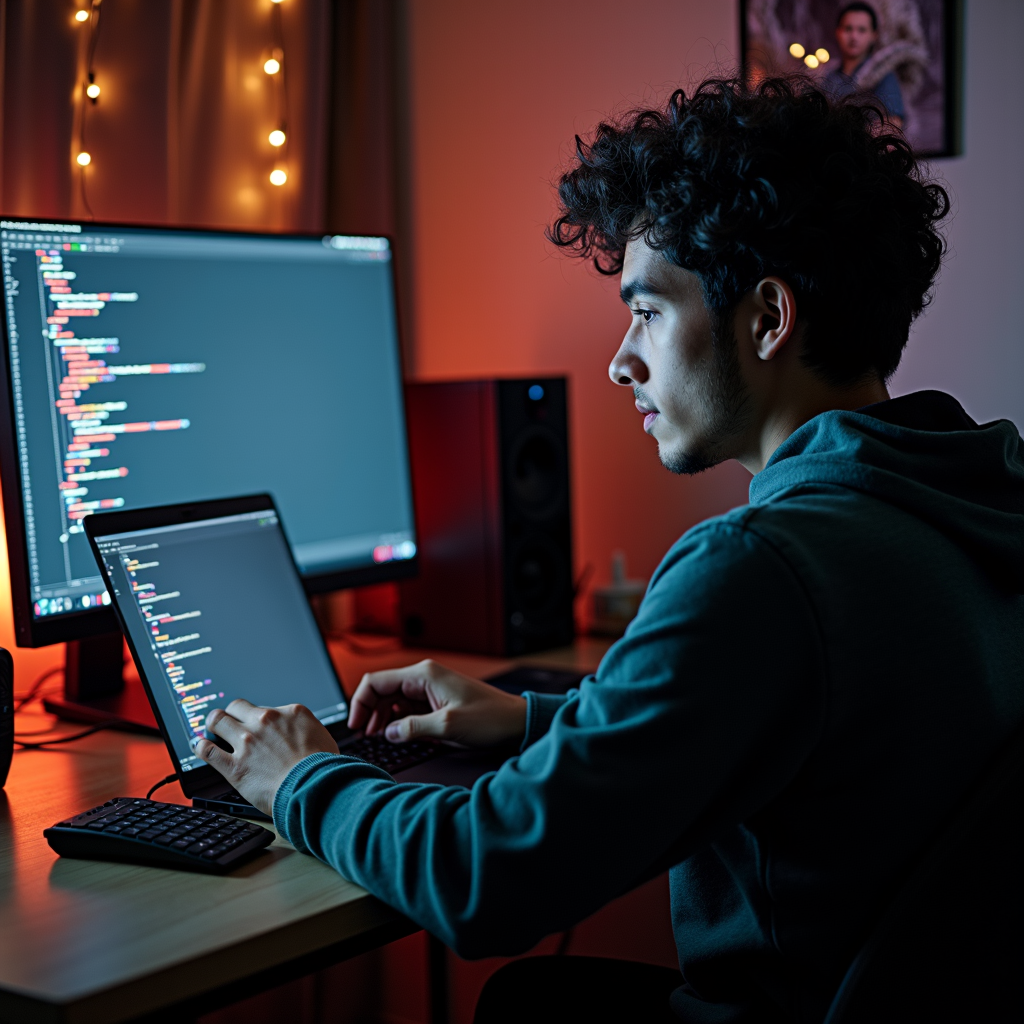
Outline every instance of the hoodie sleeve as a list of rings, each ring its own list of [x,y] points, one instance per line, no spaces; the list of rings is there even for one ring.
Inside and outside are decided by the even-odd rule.
[[[821,653],[814,614],[795,576],[772,547],[734,521],[717,520],[691,531],[669,552],[654,578],[636,620],[575,695],[557,702],[533,700],[539,726],[550,711],[550,726],[496,772],[481,777],[471,789],[394,781],[379,768],[342,755],[314,755],[295,766],[276,796],[274,822],[288,841],[326,862],[431,932],[464,957],[518,954],[548,934],[571,926],[613,899],[685,857],[766,803],[791,780],[817,739],[823,707]]]

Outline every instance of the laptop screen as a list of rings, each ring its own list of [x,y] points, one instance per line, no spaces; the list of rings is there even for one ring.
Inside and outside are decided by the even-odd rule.
[[[181,770],[188,771],[205,765],[194,753],[195,741],[203,735],[208,712],[241,696],[257,705],[305,704],[326,725],[347,719],[347,703],[313,617],[274,508],[95,537],[113,598],[117,605]]]

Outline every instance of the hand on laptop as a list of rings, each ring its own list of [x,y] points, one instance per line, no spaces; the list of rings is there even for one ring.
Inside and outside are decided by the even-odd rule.
[[[196,754],[219,771],[236,790],[256,807],[270,815],[277,790],[291,769],[307,755],[321,751],[334,754],[338,752],[337,742],[306,707],[296,704],[273,708],[255,706],[242,698],[230,702],[225,710],[215,709],[207,716],[207,729],[226,740],[234,750],[231,754],[207,739],[198,741]]]
[[[522,740],[526,726],[526,700],[456,672],[428,659],[404,668],[365,674],[353,697],[348,726],[354,730],[363,730],[369,735],[381,733],[394,742],[426,738],[438,739],[464,746],[489,746],[512,740]]]

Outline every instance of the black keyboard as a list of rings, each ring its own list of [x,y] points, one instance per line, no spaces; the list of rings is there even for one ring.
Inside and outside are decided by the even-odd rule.
[[[452,749],[434,741],[411,741],[400,744],[392,743],[380,735],[364,736],[339,748],[342,754],[360,758],[377,766],[392,774],[396,772],[425,762]]]
[[[258,825],[219,812],[136,798],[120,797],[64,820],[45,830],[43,834],[51,847],[61,856],[117,861],[220,873],[228,871],[249,859],[273,841],[274,833]]]

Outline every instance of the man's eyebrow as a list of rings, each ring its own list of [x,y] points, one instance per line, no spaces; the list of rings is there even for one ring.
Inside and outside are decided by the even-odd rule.
[[[633,299],[639,295],[663,295],[664,291],[641,277],[622,286],[620,290],[620,296],[623,302],[628,304]]]

